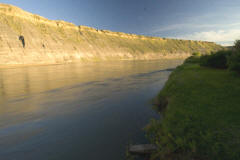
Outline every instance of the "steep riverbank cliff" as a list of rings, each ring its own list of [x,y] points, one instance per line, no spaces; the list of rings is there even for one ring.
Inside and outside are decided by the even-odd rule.
[[[185,40],[179,40],[142,36],[138,35],[107,31],[108,30],[99,30],[84,26],[77,26],[71,23],[60,21],[49,20],[40,16],[29,13],[19,8],[10,5],[0,4],[0,65],[2,66],[10,64],[49,64],[64,63],[82,60],[106,60],[110,59],[133,60],[147,59],[174,58],[184,58],[195,52],[207,53],[221,49],[223,47],[210,42],[205,42]]]

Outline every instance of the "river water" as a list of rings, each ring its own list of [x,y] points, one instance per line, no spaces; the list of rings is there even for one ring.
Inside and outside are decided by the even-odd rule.
[[[173,68],[182,63],[182,60],[159,60],[157,61],[126,61],[104,62],[89,62],[74,64],[41,66],[37,66],[7,69],[0,69],[0,159],[3,160],[108,160],[121,160],[125,159],[126,147],[129,143],[147,143],[144,134],[143,127],[148,123],[151,118],[157,118],[158,116],[151,108],[151,100],[162,88]]]

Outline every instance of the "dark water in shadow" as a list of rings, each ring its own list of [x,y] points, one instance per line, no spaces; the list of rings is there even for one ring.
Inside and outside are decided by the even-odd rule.
[[[108,62],[91,62],[80,64],[56,65],[52,66],[30,67],[11,69],[0,69],[0,160],[7,160],[98,160],[120,160],[124,159],[126,149],[126,145],[130,142],[135,143],[143,143],[147,142],[144,136],[142,129],[149,121],[150,119],[158,116],[151,108],[149,101],[155,96],[163,86],[174,67],[182,62],[181,60],[162,60],[158,61],[130,61]]]

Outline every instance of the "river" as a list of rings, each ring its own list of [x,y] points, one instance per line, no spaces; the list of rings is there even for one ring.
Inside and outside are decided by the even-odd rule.
[[[7,69],[0,69],[0,159],[3,160],[97,160],[123,160],[125,156],[127,143],[146,143],[143,128],[152,118],[157,118],[158,116],[151,108],[151,100],[160,91],[171,72],[171,69],[182,63],[182,60],[159,60],[157,61],[124,61],[102,62],[86,62],[74,64],[39,66],[24,67]]]

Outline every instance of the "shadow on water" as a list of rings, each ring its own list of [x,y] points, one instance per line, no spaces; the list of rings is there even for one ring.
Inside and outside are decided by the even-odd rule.
[[[169,69],[158,70],[146,73],[141,73],[136,75],[132,75],[135,77],[139,77],[150,76],[151,74],[155,74],[161,72],[170,72],[174,70],[176,68],[167,68]]]
[[[20,68],[12,69],[0,69],[0,159],[9,160],[17,159],[32,160],[32,159],[39,160],[45,159],[54,160],[66,160],[85,159],[89,160],[106,159],[122,160],[125,156],[126,147],[129,142],[145,143],[146,141],[142,129],[148,122],[151,118],[159,116],[151,109],[149,102],[159,91],[162,88],[173,68],[183,62],[180,60],[163,60],[159,61],[135,61],[103,62],[64,65]]]

